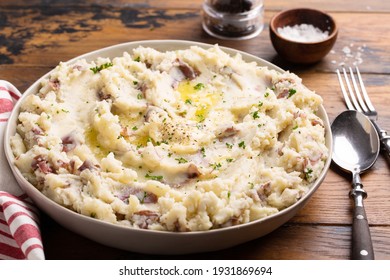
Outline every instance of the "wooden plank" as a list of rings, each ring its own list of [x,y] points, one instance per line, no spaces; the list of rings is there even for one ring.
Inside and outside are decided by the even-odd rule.
[[[0,36],[0,64],[16,64],[26,66],[54,66],[60,61],[65,61],[81,54],[104,47],[129,41],[156,39],[178,39],[198,41],[230,47],[249,52],[274,63],[285,69],[294,70],[304,69],[314,71],[333,71],[341,64],[351,65],[355,62],[362,62],[360,66],[362,71],[377,73],[390,73],[390,45],[386,43],[390,40],[390,34],[383,22],[390,22],[390,14],[353,14],[337,13],[333,14],[340,27],[339,37],[331,53],[320,63],[310,66],[295,66],[285,62],[277,55],[270,41],[268,29],[268,22],[275,12],[267,12],[265,20],[266,24],[264,31],[256,38],[244,42],[215,39],[209,36],[202,30],[199,11],[187,10],[174,10],[164,11],[152,9],[139,10],[129,9],[112,9],[108,10],[101,8],[60,9],[51,7],[44,10],[28,9],[5,9],[6,18],[0,22],[0,28],[3,32]],[[370,25],[370,29],[362,28]],[[350,53],[346,53],[349,47]],[[376,33],[371,32],[376,29]]]
[[[190,1],[174,0],[165,1],[155,0],[88,0],[84,1],[72,0],[65,1],[51,0],[1,0],[0,6],[44,6],[48,5],[53,6],[99,6],[122,7],[144,8],[171,9],[200,9],[200,8],[204,0],[194,0]],[[298,7],[306,7],[331,11],[340,11],[379,12],[390,11],[390,5],[389,1],[377,0],[372,0],[368,2],[363,0],[345,0],[347,1],[331,0],[326,1],[320,0],[313,0],[309,1],[301,0],[290,1],[282,0],[264,0],[265,9],[270,10],[279,10]]]
[[[12,65],[0,65],[0,75],[1,79],[6,80],[12,83],[22,93],[38,79],[45,74],[51,70],[52,70],[52,67],[27,67]]]
[[[296,0],[292,1],[280,0],[266,0],[264,1],[266,9],[279,10],[293,8],[302,7],[306,7],[316,9],[320,9],[328,11],[338,11],[361,12],[381,12],[390,11],[390,1],[376,0],[367,1],[363,0],[348,0],[344,1],[332,0],[325,1],[321,0]]]
[[[176,34],[168,37],[172,38],[179,38],[181,34],[187,33],[193,23],[201,32],[199,13],[189,10],[172,10],[168,11],[152,10],[117,9],[107,10],[103,8],[89,9],[80,8],[80,9],[50,7],[46,9],[4,9],[5,16],[0,23],[1,34],[0,59],[1,64],[37,65],[42,66],[54,66],[59,62],[93,50],[112,45],[129,41],[152,39],[162,39],[168,34]]]
[[[147,260],[168,259],[257,259],[281,260],[296,259],[305,260],[312,259],[316,260],[323,259],[349,259],[351,232],[350,226],[329,226],[299,225],[286,224],[268,235],[242,245],[227,249],[215,252],[174,256],[166,255],[149,255],[141,254],[110,248],[75,234],[63,228],[45,216],[43,220],[43,228],[42,232],[46,258],[51,259],[139,259]],[[390,234],[390,227],[372,227],[371,231],[376,257],[376,259],[390,259],[390,241],[388,237]]]

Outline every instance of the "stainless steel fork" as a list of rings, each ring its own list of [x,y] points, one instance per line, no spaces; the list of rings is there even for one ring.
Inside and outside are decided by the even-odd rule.
[[[337,68],[337,73],[341,89],[346,105],[349,110],[355,110],[361,112],[369,117],[375,128],[380,138],[382,148],[390,157],[390,137],[387,132],[379,127],[377,123],[378,118],[378,114],[371,102],[371,101],[366,90],[358,67],[356,67],[356,73],[355,75],[351,67],[349,67],[349,75],[344,67],[342,70],[342,74]],[[343,80],[345,80],[346,88],[343,81]]]

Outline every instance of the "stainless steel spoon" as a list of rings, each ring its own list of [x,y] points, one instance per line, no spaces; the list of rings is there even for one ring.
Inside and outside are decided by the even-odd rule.
[[[380,148],[380,144],[378,135],[374,127],[368,118],[361,113],[354,111],[344,111],[336,117],[331,126],[333,138],[333,149],[332,158],[333,162],[343,169],[352,173],[352,189],[349,196],[354,199],[355,204],[352,229],[352,246],[351,259],[370,260],[374,259],[374,252],[369,227],[364,208],[363,201],[368,195],[363,189],[363,185],[360,178],[360,174],[370,168],[375,162],[378,156]]]

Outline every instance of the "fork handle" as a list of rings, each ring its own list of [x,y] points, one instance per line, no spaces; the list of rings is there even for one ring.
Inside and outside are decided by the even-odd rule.
[[[381,138],[381,142],[384,149],[389,157],[390,157],[390,136],[386,136],[386,137]]]
[[[387,132],[387,131],[382,129],[377,125],[375,121],[372,121],[373,124],[377,132],[380,139],[381,145],[383,149],[390,158],[390,137]]]
[[[386,131],[383,130],[381,131],[384,131],[384,135],[383,136],[379,135],[382,146],[382,147],[386,152],[386,153],[390,158],[390,136],[388,136]]]
[[[363,203],[363,199],[367,197],[366,193],[363,189],[363,185],[360,183],[354,183],[350,195],[354,200],[355,205],[354,210],[353,216],[352,233],[352,242],[351,259],[356,260],[374,260],[374,253],[373,246],[371,238],[369,226],[366,215]]]

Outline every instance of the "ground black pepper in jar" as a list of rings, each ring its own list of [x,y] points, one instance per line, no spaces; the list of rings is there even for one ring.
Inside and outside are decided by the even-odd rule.
[[[264,11],[263,4],[263,0],[205,0],[203,4],[203,22],[202,24],[205,31],[209,34],[215,37],[225,39],[248,39],[256,36],[263,30],[263,15]]]

